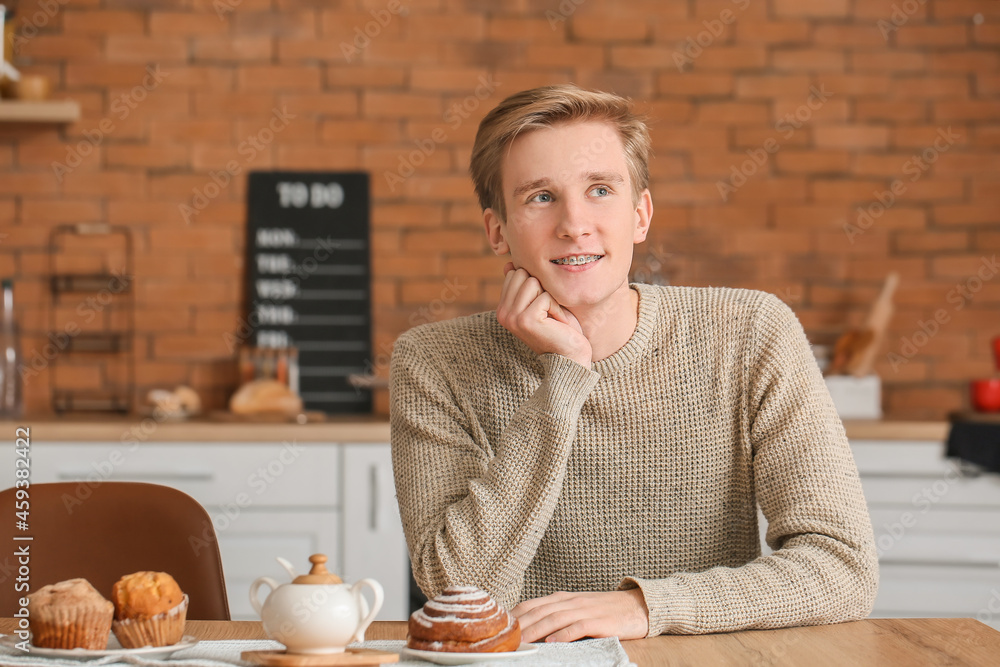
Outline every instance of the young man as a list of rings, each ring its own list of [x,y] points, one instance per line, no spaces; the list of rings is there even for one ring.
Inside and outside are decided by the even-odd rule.
[[[398,500],[416,581],[429,597],[451,584],[479,585],[519,617],[525,640],[569,641],[586,636],[646,637],[666,633],[700,633],[835,622],[866,617],[875,597],[878,573],[872,530],[850,448],[800,325],[790,309],[772,295],[746,290],[628,284],[633,245],[644,241],[654,212],[648,187],[649,133],[623,98],[564,85],[531,90],[509,97],[483,119],[475,141],[471,170],[492,249],[509,258],[497,311],[420,326],[399,336],[390,368],[392,445]],[[758,504],[768,521],[767,542],[774,552],[762,557],[757,520]]]

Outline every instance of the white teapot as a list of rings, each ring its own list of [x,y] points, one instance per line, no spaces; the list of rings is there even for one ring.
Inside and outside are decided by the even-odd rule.
[[[326,569],[327,557],[321,553],[309,557],[312,567],[309,574],[296,576],[291,564],[281,558],[277,559],[293,578],[292,582],[280,585],[273,579],[264,576],[256,579],[250,587],[250,602],[261,618],[265,633],[271,638],[285,645],[289,654],[321,654],[342,653],[349,642],[362,641],[364,633],[382,606],[384,590],[376,580],[366,578],[350,586]],[[370,610],[360,591],[364,586],[370,587],[375,597]],[[258,592],[263,584],[272,589],[263,604],[259,601]]]

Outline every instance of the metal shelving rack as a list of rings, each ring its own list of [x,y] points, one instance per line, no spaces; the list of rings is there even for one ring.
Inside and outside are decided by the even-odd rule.
[[[49,247],[51,307],[50,312],[50,339],[60,343],[60,352],[54,356],[51,365],[51,392],[52,408],[56,413],[75,412],[108,412],[127,413],[132,410],[135,391],[134,335],[134,279],[133,246],[131,232],[127,227],[102,224],[78,224],[55,226],[50,235]],[[78,245],[82,237],[97,236],[120,237],[124,253],[124,264],[118,274],[103,260],[99,271],[79,271],[61,268],[58,261],[72,253],[66,249],[71,244]],[[60,366],[82,361],[93,363],[102,375],[99,390],[68,388],[60,385]],[[61,326],[59,320],[61,308],[74,305],[73,298],[77,299],[73,312],[85,320],[90,313],[102,323],[99,328],[84,328],[80,322],[72,320]]]

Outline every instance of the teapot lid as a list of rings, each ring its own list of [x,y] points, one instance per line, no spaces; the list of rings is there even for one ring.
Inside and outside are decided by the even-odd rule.
[[[343,583],[342,579],[335,574],[329,572],[325,565],[328,559],[326,555],[320,554],[314,554],[309,557],[312,567],[309,573],[295,577],[292,584],[328,584],[326,585]]]

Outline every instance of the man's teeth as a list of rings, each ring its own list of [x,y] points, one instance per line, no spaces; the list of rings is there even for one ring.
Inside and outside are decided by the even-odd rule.
[[[599,259],[603,256],[597,255],[582,255],[580,256],[572,256],[560,259],[551,260],[553,263],[563,265],[569,264],[570,265],[580,265],[589,263]]]

